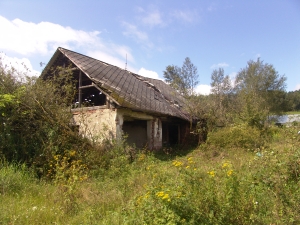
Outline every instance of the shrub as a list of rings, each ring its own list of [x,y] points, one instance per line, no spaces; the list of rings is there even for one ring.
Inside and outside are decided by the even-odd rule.
[[[208,134],[207,144],[210,145],[217,146],[221,148],[225,148],[225,147],[229,148],[234,147],[232,148],[237,148],[254,149],[259,147],[263,145],[263,139],[261,136],[261,131],[258,129],[254,127],[245,125],[238,125],[234,126],[222,128]]]

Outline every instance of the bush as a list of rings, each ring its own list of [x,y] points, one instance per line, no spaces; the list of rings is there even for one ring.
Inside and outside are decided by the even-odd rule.
[[[263,139],[261,135],[261,130],[258,129],[254,127],[245,125],[238,125],[234,126],[222,128],[208,134],[207,144],[210,145],[216,146],[220,148],[236,148],[255,149],[263,145]]]
[[[88,141],[80,136],[73,128],[71,123],[72,115],[70,107],[71,101],[76,91],[71,74],[64,73],[47,80],[43,80],[40,78],[34,78],[24,77],[20,79],[17,72],[14,69],[8,70],[4,68],[0,60],[0,78],[1,82],[0,89],[0,122],[1,126],[0,133],[0,157],[10,162],[19,162],[35,168],[37,173],[40,177],[46,175],[54,156],[58,155],[62,155],[67,151],[75,151],[79,157],[84,156],[90,145]],[[63,68],[56,68],[59,71]]]

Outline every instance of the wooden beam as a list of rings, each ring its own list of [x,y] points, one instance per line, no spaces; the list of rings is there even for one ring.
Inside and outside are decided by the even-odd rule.
[[[81,91],[82,83],[82,73],[80,69],[79,74],[79,93],[78,98],[79,104],[79,108],[81,108],[82,100],[82,89]]]
[[[64,70],[66,71],[70,71],[79,70],[79,68],[75,67],[74,68],[66,69]]]
[[[79,87],[79,89],[83,89],[93,87],[95,87],[93,84],[92,85],[88,85]]]
[[[92,85],[107,96],[109,96],[110,99],[115,103],[120,106],[122,106],[113,98],[105,91],[104,91],[98,87],[99,86],[93,83],[92,84]]]

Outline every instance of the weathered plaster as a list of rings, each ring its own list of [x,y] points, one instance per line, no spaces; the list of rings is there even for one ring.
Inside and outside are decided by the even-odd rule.
[[[116,119],[117,111],[114,109],[106,109],[100,108],[87,110],[83,108],[80,112],[79,110],[73,111],[73,118],[76,125],[79,125],[79,130],[80,134],[96,142],[100,142],[106,139],[112,139],[116,138],[117,130],[116,123]]]
[[[160,119],[159,118],[155,118],[155,119],[147,121],[147,130],[148,144],[149,148],[154,150],[161,149],[162,147],[162,123]]]
[[[140,112],[133,111],[129,109],[110,109],[102,107],[93,107],[87,108],[77,109],[73,111],[73,117],[75,124],[79,126],[79,132],[84,136],[96,142],[100,142],[107,139],[111,140],[116,138],[117,139],[121,139],[123,132],[122,128],[124,121],[142,120],[147,121],[147,138],[146,142],[149,149],[154,149],[154,150],[162,148],[162,123],[160,119],[144,113]],[[134,131],[132,131],[132,135],[134,135]]]

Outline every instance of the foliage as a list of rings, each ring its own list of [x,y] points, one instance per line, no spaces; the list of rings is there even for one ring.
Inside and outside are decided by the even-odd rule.
[[[184,96],[190,96],[194,94],[195,94],[195,88],[199,81],[198,80],[199,74],[198,76],[197,68],[191,61],[189,57],[186,57],[184,62],[181,68],[177,66],[171,65],[167,66],[163,76],[164,76],[165,81],[168,83],[181,94]]]
[[[0,156],[6,160],[24,163],[35,168],[38,175],[42,176],[47,174],[51,161],[55,155],[62,154],[66,151],[74,150],[81,156],[89,147],[88,141],[81,138],[73,128],[71,123],[72,115],[69,105],[75,93],[74,84],[70,73],[64,73],[64,68],[56,68],[57,75],[51,79],[45,80],[38,78],[23,77],[22,79],[18,77],[17,71],[13,69],[9,70],[0,64],[0,79],[1,83],[0,88],[0,120],[1,124],[0,137]]]
[[[252,150],[262,146],[264,143],[264,137],[263,139],[262,134],[261,130],[260,130],[255,127],[249,126],[245,124],[241,124],[241,125],[232,126],[218,129],[217,131],[209,133],[207,141],[207,144],[210,145],[215,146],[219,148],[239,148],[252,149]]]
[[[229,86],[229,79],[222,69],[214,71],[212,75],[213,94],[209,96],[193,95],[187,96],[189,109],[200,119],[198,130],[209,131],[207,142],[191,152],[180,151],[180,155],[168,152],[163,157],[148,151],[137,152],[135,148],[127,145],[126,138],[119,140],[104,139],[103,143],[91,142],[83,138],[75,131],[70,123],[72,116],[69,106],[75,92],[72,77],[59,67],[53,71],[58,75],[48,80],[27,78],[23,80],[18,79],[14,70],[9,71],[2,67],[0,72],[0,118],[1,122],[0,141],[0,200],[4,210],[0,210],[0,221],[4,224],[190,224],[300,224],[300,188],[300,139],[297,133],[300,129],[299,124],[295,122],[288,127],[265,126],[261,122],[267,114],[276,109],[266,105],[271,99],[286,98],[281,95],[285,77],[279,77],[273,67],[258,60],[257,62],[250,61],[247,68],[241,70],[237,89],[231,90]],[[279,85],[268,86],[269,81]],[[251,87],[264,87],[253,91]],[[194,92],[189,86],[186,90]],[[38,180],[36,176],[37,171],[40,176]],[[175,73],[178,68],[171,68]]]
[[[285,89],[285,85],[286,77],[278,74],[273,65],[265,63],[258,58],[257,61],[249,60],[246,67],[240,70],[236,77],[235,84],[235,92],[237,96],[235,103],[237,112],[238,118],[245,122],[248,122],[248,124],[253,126],[261,127],[261,121],[264,121],[267,116],[271,113],[280,113],[282,106],[280,106],[283,101],[281,101],[282,94]]]
[[[216,69],[212,72],[211,77],[211,102],[212,100],[211,109],[211,114],[210,118],[214,117],[213,118],[214,124],[220,126],[224,126],[231,123],[232,117],[231,119],[232,115],[231,116],[233,110],[232,103],[232,92],[233,90],[230,79],[228,75],[224,76],[224,69],[222,68],[217,69],[219,70]]]
[[[152,153],[144,152],[138,153],[134,161],[130,162],[124,155],[120,154],[111,159],[108,169],[104,170],[99,167],[87,167],[93,171],[88,178],[76,183],[72,196],[62,191],[62,186],[69,178],[74,181],[71,174],[64,169],[72,167],[73,163],[68,163],[68,158],[76,157],[77,153],[70,151],[65,153],[65,160],[62,155],[52,161],[59,167],[58,171],[66,171],[63,179],[48,181],[39,180],[31,176],[32,172],[25,167],[4,163],[0,168],[0,179],[5,186],[0,198],[3,209],[0,213],[0,220],[5,224],[36,224],[40,223],[77,224],[296,224],[300,223],[299,210],[300,195],[299,188],[299,159],[300,141],[298,133],[299,125],[281,128],[271,127],[267,144],[249,151],[246,146],[242,148],[238,147],[231,148],[227,146],[218,149],[219,154],[215,154],[210,142],[203,146],[188,153],[182,152],[182,156],[166,155],[161,160]],[[72,207],[66,202],[70,200],[74,201]],[[243,133],[247,129],[239,128]]]
[[[300,90],[296,90],[298,91],[293,91],[286,93],[285,99],[286,101],[286,106],[285,111],[300,111]]]
[[[30,183],[35,182],[34,176],[32,176],[29,169],[23,163],[22,165],[18,164],[8,164],[10,163],[4,161],[0,161],[0,171],[1,169],[0,178],[0,195],[17,195],[21,194],[26,185],[30,185]]]

